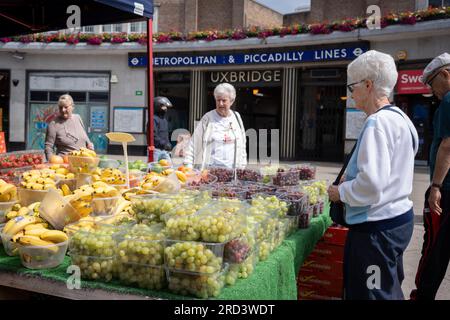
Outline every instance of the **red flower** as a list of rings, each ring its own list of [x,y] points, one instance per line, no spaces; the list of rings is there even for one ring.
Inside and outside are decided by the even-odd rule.
[[[330,27],[328,25],[324,24],[312,24],[314,25],[310,25],[310,32],[313,34],[328,34],[332,32]]]

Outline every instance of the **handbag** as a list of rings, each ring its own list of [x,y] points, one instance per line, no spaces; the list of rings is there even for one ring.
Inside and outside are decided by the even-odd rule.
[[[348,227],[347,223],[345,221],[345,204],[340,201],[336,202],[331,202],[330,207],[330,216],[333,222],[339,225],[343,226]],[[339,185],[341,179],[355,150],[357,145],[357,142],[356,142],[347,158],[336,179],[332,184],[336,186]]]

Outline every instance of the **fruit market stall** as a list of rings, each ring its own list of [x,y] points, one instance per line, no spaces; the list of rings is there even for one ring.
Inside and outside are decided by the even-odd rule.
[[[240,299],[248,300],[261,299],[277,299],[284,300],[297,298],[297,286],[295,279],[300,266],[330,223],[328,216],[324,215],[313,220],[309,229],[301,230],[284,241],[282,245],[271,254],[267,261],[258,263],[253,274],[247,279],[239,279],[234,286],[225,287],[217,299],[227,299],[231,300]],[[19,260],[8,256],[0,249],[0,285],[71,299],[151,299],[192,299],[190,297],[175,295],[165,291],[158,291],[142,289],[123,285],[114,281],[108,283],[86,280],[81,281],[81,290],[68,290],[67,285],[67,280],[71,275],[66,272],[70,264],[70,258],[66,257],[63,263],[56,268],[44,271],[27,269],[22,267]]]
[[[3,249],[0,253],[0,285],[8,286],[70,298],[82,298],[103,299],[142,297],[169,299],[194,298],[237,299],[297,299],[296,275],[304,260],[330,224],[326,193],[326,181],[315,180],[315,168],[307,164],[293,166],[253,168],[235,171],[219,168],[209,168],[201,172],[183,167],[174,168],[170,162],[151,163],[143,174],[134,176],[135,186],[127,186],[125,174],[121,168],[99,167],[100,160],[94,152],[84,149],[68,155],[68,164],[49,164],[46,168],[24,171],[16,184],[0,181],[0,195],[6,200],[2,215],[4,224],[1,231]],[[81,290],[68,290],[66,283],[73,279],[74,266],[81,278]]]

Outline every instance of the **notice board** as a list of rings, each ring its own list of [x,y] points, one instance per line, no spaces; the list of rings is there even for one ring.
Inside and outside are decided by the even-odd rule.
[[[145,107],[114,107],[114,132],[139,133],[144,133],[144,123]]]
[[[345,139],[351,139],[349,140],[355,139],[353,140],[358,139],[360,133],[363,127],[366,118],[366,114],[364,112],[357,109],[349,108],[350,109],[346,109],[346,130]]]

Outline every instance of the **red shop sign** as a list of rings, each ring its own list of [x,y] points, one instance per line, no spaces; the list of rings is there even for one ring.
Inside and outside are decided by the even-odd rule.
[[[403,70],[398,72],[397,90],[397,94],[422,94],[431,93],[429,89],[421,82],[423,70]]]

